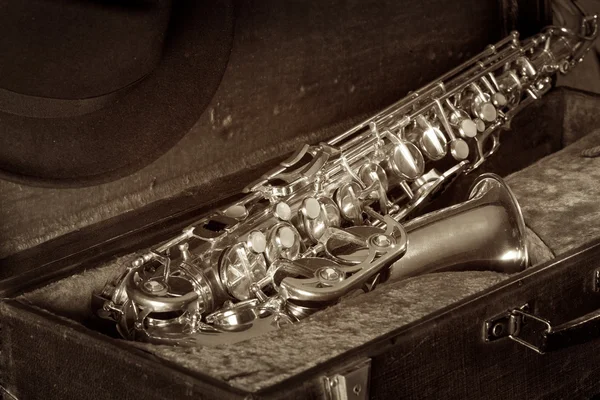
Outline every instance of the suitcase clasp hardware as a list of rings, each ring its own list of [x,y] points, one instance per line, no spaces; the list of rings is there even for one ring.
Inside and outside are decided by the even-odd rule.
[[[369,397],[369,387],[371,359],[366,359],[346,367],[340,371],[324,377],[325,392],[327,393],[330,400],[367,400]]]
[[[523,318],[514,315],[513,311],[517,309],[528,313],[530,306],[526,303],[512,310],[496,316],[486,321],[484,325],[484,338],[485,342],[489,342],[508,337],[512,334],[518,333],[523,322]]]
[[[527,312],[521,309],[513,309],[510,314],[511,314],[511,320],[514,321],[511,325],[515,326],[514,327],[511,332],[508,336],[510,339],[540,354],[544,354],[545,352],[542,347],[534,345],[530,342],[523,339],[518,336],[520,332],[521,325],[523,324],[524,318],[530,318],[545,325],[545,330],[540,333],[542,336],[547,334],[552,331],[552,327],[549,321]]]
[[[508,337],[510,339],[540,354],[545,354],[544,346],[538,346],[520,336],[523,325],[528,321],[534,321],[544,325],[544,329],[540,332],[535,333],[537,337],[543,337],[552,331],[552,326],[549,321],[533,314],[529,312],[530,308],[529,304],[525,304],[521,306],[514,308],[510,311],[504,314],[500,315],[485,322],[484,327],[484,341],[489,342]]]

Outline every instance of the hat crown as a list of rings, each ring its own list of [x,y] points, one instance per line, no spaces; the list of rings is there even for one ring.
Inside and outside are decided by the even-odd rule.
[[[171,9],[171,0],[134,1],[85,1],[11,0],[0,5],[0,49],[4,62],[0,63],[0,88],[29,96],[62,99],[87,99],[111,93],[135,83],[150,73],[160,61]]]

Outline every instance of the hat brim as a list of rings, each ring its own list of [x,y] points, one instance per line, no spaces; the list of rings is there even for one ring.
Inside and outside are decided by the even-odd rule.
[[[33,118],[0,112],[0,178],[24,184],[51,187],[79,187],[105,183],[133,173],[155,160],[175,145],[191,128],[206,108],[217,89],[225,71],[233,42],[234,13],[231,1],[210,2],[177,0],[174,5],[162,60],[155,70],[108,106],[88,114],[67,118]]]

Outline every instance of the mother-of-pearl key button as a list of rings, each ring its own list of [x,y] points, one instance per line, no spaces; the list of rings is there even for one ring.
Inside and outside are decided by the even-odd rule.
[[[469,138],[475,137],[477,133],[477,128],[476,123],[471,120],[472,119],[465,119],[460,122],[459,127],[459,131],[461,135],[461,136]]]
[[[469,154],[469,149],[468,145],[464,140],[457,138],[450,143],[450,150],[452,155],[454,159],[459,160],[463,160],[467,158]]]
[[[474,121],[476,128],[478,132],[484,132],[486,128],[485,125],[485,124],[481,119],[477,118]]]
[[[223,213],[225,215],[229,217],[237,219],[241,219],[245,218],[248,214],[248,210],[247,209],[244,205],[238,205],[233,205],[227,208]]]
[[[318,200],[312,197],[309,197],[304,200],[303,209],[306,216],[307,217],[312,220],[318,218],[321,212],[321,208],[320,204]]]
[[[292,212],[290,207],[287,203],[283,202],[278,202],[275,208],[275,212],[276,216],[282,220],[286,221],[290,220],[292,216]]]
[[[492,100],[493,104],[497,107],[503,107],[507,104],[507,100],[505,96],[501,93],[499,92],[492,94]]]
[[[496,120],[497,116],[497,111],[493,104],[492,104],[488,102],[482,104],[479,109],[479,114],[478,116],[485,121],[490,122],[492,122]]]
[[[291,228],[284,226],[279,229],[278,234],[279,242],[281,243],[282,247],[288,249],[294,246],[295,240],[295,235]]]
[[[253,252],[257,253],[261,253],[265,251],[266,247],[266,236],[262,232],[258,231],[252,231],[248,236],[248,246]]]

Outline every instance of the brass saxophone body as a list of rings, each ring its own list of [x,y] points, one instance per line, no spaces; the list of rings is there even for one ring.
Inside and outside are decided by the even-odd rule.
[[[436,270],[481,267],[512,273],[523,269],[528,261],[524,238],[524,224],[517,201],[499,177],[487,174],[479,177],[465,202],[419,217],[419,210],[461,175],[474,171],[499,148],[501,131],[508,128],[514,115],[550,90],[554,74],[571,70],[589,48],[597,32],[597,16],[583,16],[579,32],[553,26],[522,42],[516,31],[453,70],[349,130],[323,143],[303,147],[243,190],[245,196],[221,209],[213,210],[172,239],[140,255],[121,275],[110,281],[96,297],[97,315],[115,321],[123,337],[160,343],[214,345],[239,341],[299,320],[358,291],[370,291],[378,284]],[[451,164],[441,172],[439,166]]]

